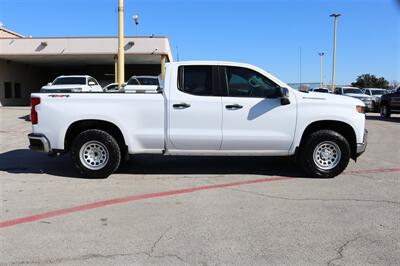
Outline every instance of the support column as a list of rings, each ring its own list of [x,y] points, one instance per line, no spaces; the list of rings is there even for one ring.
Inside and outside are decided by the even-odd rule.
[[[123,83],[125,82],[124,71],[125,73],[124,64],[125,66],[124,50],[124,46],[123,48],[124,42],[124,17],[123,0],[118,0],[118,63],[117,70],[118,68],[117,74],[117,78],[118,88],[121,88]]]
[[[114,82],[117,83],[118,83],[118,73],[117,75],[118,71],[118,57],[116,54],[114,57]]]
[[[167,56],[165,55],[161,55],[161,79],[164,80],[165,78],[165,65],[167,58]]]

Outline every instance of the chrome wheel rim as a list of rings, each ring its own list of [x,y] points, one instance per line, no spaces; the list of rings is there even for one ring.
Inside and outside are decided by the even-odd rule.
[[[100,142],[96,141],[89,141],[82,145],[82,146],[80,150],[80,160],[83,165],[87,168],[91,170],[99,170],[103,168],[107,163],[109,159],[109,154],[108,150],[105,145]]]
[[[336,143],[329,141],[324,141],[316,146],[313,153],[313,160],[317,167],[318,167],[324,170],[330,170],[337,166],[339,164],[341,157],[341,151],[339,147]]]

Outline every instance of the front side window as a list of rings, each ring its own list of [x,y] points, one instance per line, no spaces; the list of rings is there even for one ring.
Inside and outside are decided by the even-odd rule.
[[[375,95],[379,95],[377,96],[381,95],[384,95],[385,93],[385,91],[383,90],[371,90],[371,93],[369,94]]]
[[[344,93],[347,94],[351,93],[356,94],[363,94],[361,90],[356,88],[346,88],[345,90],[344,88]]]
[[[202,96],[213,96],[212,79],[212,66],[181,66],[179,69],[179,90],[189,94],[197,95]]]
[[[226,76],[228,92],[228,96],[235,97],[248,97],[271,98],[276,97],[280,87],[276,84],[262,75],[250,69],[239,67],[226,67]]]

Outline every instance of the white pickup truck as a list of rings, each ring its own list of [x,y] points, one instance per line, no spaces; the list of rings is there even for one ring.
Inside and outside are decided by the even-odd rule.
[[[121,163],[134,154],[195,155],[203,156],[220,155],[249,156],[293,156],[310,177],[333,177],[343,172],[351,158],[355,160],[366,148],[367,132],[365,128],[365,107],[363,102],[354,98],[328,94],[299,92],[295,90],[262,69],[246,64],[223,62],[200,61],[202,62],[177,62],[165,64],[165,81],[159,87],[137,86],[142,89],[113,93],[35,93],[31,95],[31,116],[33,133],[29,134],[30,148],[53,154],[70,152],[75,166],[83,177],[107,177],[115,171]]]

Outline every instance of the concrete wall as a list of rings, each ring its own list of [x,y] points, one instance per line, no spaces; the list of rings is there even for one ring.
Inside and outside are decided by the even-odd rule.
[[[0,60],[0,105],[5,106],[12,105],[14,106],[29,105],[29,101],[30,93],[39,90],[43,83],[48,78],[42,73],[46,72],[40,67],[30,65],[22,64],[4,60]],[[6,99],[5,96],[5,82],[11,82],[12,92],[12,98]],[[15,98],[14,91],[14,87],[15,83],[19,83],[21,88],[21,98]]]

